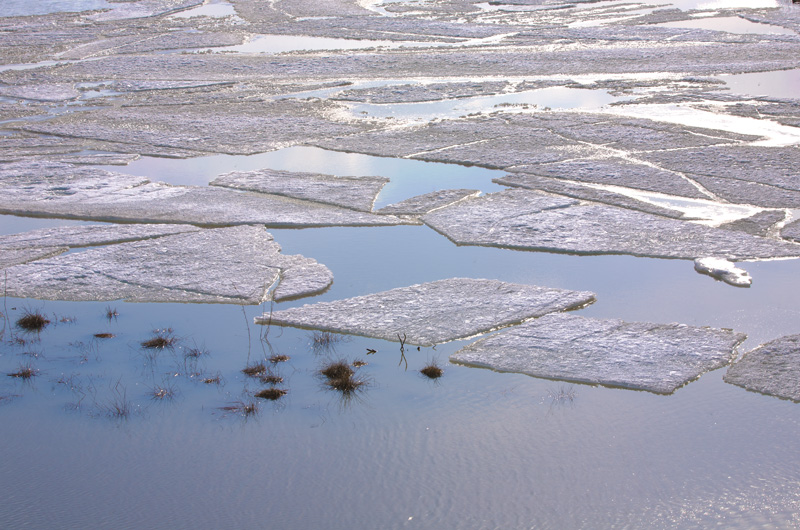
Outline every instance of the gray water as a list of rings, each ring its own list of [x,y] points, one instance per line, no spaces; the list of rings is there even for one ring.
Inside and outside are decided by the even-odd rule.
[[[699,528],[724,521],[725,528],[790,527],[800,514],[800,468],[795,449],[800,430],[800,409],[794,403],[746,391],[722,382],[723,369],[709,373],[670,396],[553,381],[450,364],[447,357],[467,341],[405,351],[408,369],[401,363],[399,343],[347,336],[330,350],[314,351],[311,331],[270,327],[265,343],[252,319],[271,308],[222,305],[72,303],[4,298],[3,310],[13,320],[27,307],[54,317],[39,337],[13,334],[29,341],[22,346],[3,341],[0,372],[9,373],[28,362],[40,372],[27,382],[7,376],[0,379],[0,419],[4,423],[0,520],[5,527],[100,527],[477,528]],[[800,266],[797,260],[743,263],[755,280],[750,289],[736,289],[694,272],[691,262],[615,256],[581,256],[457,246],[425,226],[271,230],[285,253],[300,253],[326,264],[334,272],[334,286],[320,297],[276,304],[274,309],[348,297],[448,277],[465,276],[595,291],[598,300],[580,314],[630,320],[730,327],[749,335],[740,352],[782,335],[800,332]],[[216,171],[255,166],[313,171],[317,163],[342,174],[427,175],[430,180],[464,178],[485,186],[497,171],[295,148],[257,157],[212,157],[204,161],[144,160],[122,169],[156,179],[200,183]],[[274,365],[289,393],[278,402],[261,401],[258,415],[246,417],[219,408],[244,400],[260,386],[239,370],[274,353],[289,355],[290,361]],[[371,383],[349,402],[325,388],[316,372],[326,359],[367,360],[361,372]],[[151,356],[139,344],[166,327],[180,339],[174,348]],[[5,232],[65,222],[1,216],[0,228]],[[434,384],[416,371],[433,359],[445,368],[445,376]],[[109,417],[108,408],[121,401],[131,406],[126,418]],[[209,351],[195,363],[185,360],[184,353],[195,346]],[[174,399],[152,399],[156,388],[170,388]],[[202,384],[202,377],[219,375],[223,384]],[[93,334],[111,332],[114,339],[94,339]],[[109,307],[120,316],[106,319]],[[398,196],[412,194],[400,185]]]

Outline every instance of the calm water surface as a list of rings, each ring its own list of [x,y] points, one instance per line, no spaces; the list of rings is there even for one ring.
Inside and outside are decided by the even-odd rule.
[[[251,324],[268,306],[52,302],[5,298],[3,310],[13,321],[25,308],[45,311],[54,321],[37,339],[7,328],[0,356],[0,372],[9,373],[28,363],[40,372],[29,381],[4,376],[0,381],[3,458],[0,462],[0,519],[5,527],[133,527],[440,528],[724,528],[789,527],[800,518],[800,461],[795,447],[800,431],[800,408],[794,403],[753,393],[722,382],[724,369],[709,373],[670,396],[539,379],[450,364],[447,357],[469,341],[405,351],[408,369],[401,362],[399,343],[347,337],[329,350],[314,350],[310,331],[272,327],[263,343],[264,327]],[[271,230],[285,253],[310,256],[332,268],[336,283],[320,297],[276,304],[275,309],[369,293],[449,277],[466,276],[595,291],[598,301],[580,312],[585,316],[728,327],[749,334],[742,351],[779,336],[800,332],[800,264],[795,260],[743,264],[755,279],[751,289],[736,289],[694,272],[691,262],[614,256],[577,256],[458,246],[423,225],[398,227]],[[342,174],[378,174],[411,179],[408,189],[397,183],[396,198],[413,195],[426,186],[476,186],[487,193],[496,171],[295,148],[257,157],[215,157],[216,165],[149,159],[120,170],[202,185],[219,172],[258,166]],[[262,385],[240,373],[247,364],[276,353],[291,358],[274,366],[289,394],[276,403],[261,401],[258,414],[247,418],[219,408],[247,400]],[[347,402],[325,388],[316,372],[327,359],[368,360],[360,372],[370,382],[364,392]],[[179,339],[174,349],[150,355],[139,346],[156,329],[172,328]],[[0,227],[6,233],[64,222],[2,216]],[[432,359],[441,362],[446,375],[436,384],[416,372]],[[109,418],[108,409],[121,402],[130,406],[128,419]],[[152,399],[158,387],[171,390],[173,399]],[[193,347],[209,352],[195,361],[184,356]],[[221,384],[203,384],[200,379],[218,376]],[[94,333],[114,333],[113,339],[94,339]],[[106,309],[115,308],[120,316],[107,320]]]

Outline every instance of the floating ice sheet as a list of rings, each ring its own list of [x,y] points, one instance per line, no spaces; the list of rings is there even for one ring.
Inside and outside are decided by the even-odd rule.
[[[515,173],[501,178],[493,179],[494,183],[512,187],[517,187],[548,192],[573,198],[602,203],[629,209],[637,210],[665,217],[678,218],[686,218],[683,212],[673,209],[663,207],[635,199],[631,197],[610,191],[588,186],[568,180],[545,177],[523,173]]]
[[[378,210],[375,213],[401,215],[421,215],[436,209],[461,200],[468,197],[476,197],[480,195],[480,190],[460,189],[451,189],[432,192],[427,194],[416,196],[395,204],[392,204]]]
[[[720,228],[745,232],[754,235],[761,236],[765,236],[769,233],[771,228],[785,219],[785,212],[781,210],[765,210],[748,217],[720,225]]]
[[[668,394],[707,371],[723,367],[731,361],[736,346],[745,339],[745,335],[726,330],[694,327],[678,324],[658,324],[595,319],[565,314],[551,314],[477,341],[450,356],[452,362],[485,367],[504,372],[517,372],[539,377],[628,388]]]
[[[796,147],[759,147],[742,145],[740,146],[720,146],[672,151],[656,151],[641,155],[646,159],[668,169],[686,174],[723,199],[736,203],[779,208],[800,208],[800,182],[797,177],[797,169],[800,165],[800,150]]]
[[[54,256],[67,251],[68,247],[39,247],[17,248],[10,248],[0,247],[0,269],[37,260]]]
[[[367,212],[371,211],[377,195],[389,179],[384,177],[343,177],[328,175],[262,169],[245,172],[237,171],[224,174],[210,182],[211,185],[273,194],[329,204]]]
[[[737,267],[730,261],[723,259],[713,258],[699,258],[695,260],[694,265],[696,271],[713,277],[724,282],[737,287],[748,287],[752,284],[752,280],[747,271]]]
[[[71,226],[40,229],[18,234],[0,236],[0,249],[19,249],[36,247],[59,246],[72,248],[112,244],[154,238],[181,233],[196,232],[201,229],[186,225],[117,225]]]
[[[780,233],[783,238],[791,240],[800,243],[800,220],[796,220],[784,226]]]
[[[737,362],[728,369],[723,379],[727,382],[756,392],[788,399],[800,402],[800,335],[791,335],[782,337],[762,345],[747,353]]]
[[[332,279],[330,271],[313,260],[299,256],[283,256],[270,234],[260,227],[242,226],[238,227],[199,230],[152,239],[104,246],[10,267],[4,270],[9,296],[64,300],[110,300],[121,299],[140,302],[195,302],[257,304],[269,297],[269,288],[285,273],[289,285],[284,290],[294,296],[313,294],[327,288]]]
[[[738,232],[716,229],[688,222],[658,217],[641,212],[604,205],[550,197],[534,191],[516,189],[491,194],[474,199],[468,199],[425,215],[423,221],[458,244],[495,246],[526,250],[539,250],[588,254],[613,254],[618,253],[654,257],[692,259],[711,256],[737,260],[756,258],[800,256],[800,246]]]
[[[388,215],[379,215],[311,202],[258,193],[242,192],[216,187],[176,186],[150,182],[146,179],[107,171],[85,166],[73,166],[66,164],[16,163],[0,166],[0,211],[13,214],[46,215],[106,221],[127,221],[196,224],[201,225],[260,224],[284,227],[319,226],[358,226],[406,224],[410,222]]]
[[[408,344],[429,346],[475,335],[548,313],[581,307],[594,301],[594,293],[508,283],[494,280],[455,278],[401,288],[369,295],[331,302],[326,302],[278,311],[256,318],[256,323],[285,325],[325,330],[397,341],[403,336]]]

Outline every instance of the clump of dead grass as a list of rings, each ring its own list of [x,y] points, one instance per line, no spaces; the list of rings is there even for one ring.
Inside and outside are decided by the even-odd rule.
[[[279,399],[288,393],[288,391],[284,389],[272,388],[268,388],[262,390],[255,394],[255,397],[274,401]]]
[[[263,383],[272,385],[279,384],[283,382],[283,377],[273,374],[266,373],[259,376],[259,380]]]
[[[268,372],[266,365],[262,362],[258,362],[256,363],[247,365],[241,372],[250,377],[258,377]]]
[[[16,322],[16,326],[20,329],[27,332],[35,332],[37,333],[43,330],[51,321],[44,316],[41,312],[34,310],[25,310],[23,314]]]
[[[275,364],[288,361],[290,357],[286,355],[273,355],[268,359],[270,363]]]
[[[95,338],[106,339],[114,338],[116,336],[112,333],[95,333],[94,336]]]
[[[37,371],[31,365],[27,364],[21,364],[16,372],[8,373],[8,376],[25,380],[31,379],[37,375]]]
[[[163,330],[155,330],[153,337],[140,343],[143,348],[148,349],[157,349],[161,350],[168,349],[173,349],[179,340],[174,334],[173,330],[170,328]]]
[[[218,408],[228,414],[235,414],[240,415],[246,418],[254,416],[258,413],[258,404],[254,401],[248,401],[246,402],[241,400],[230,403],[224,406]]]
[[[349,363],[343,360],[327,362],[319,371],[319,374],[325,378],[325,384],[327,387],[340,392],[344,398],[350,398],[358,392],[367,387],[367,379],[357,377],[355,372]]]
[[[439,365],[437,361],[434,360],[430,362],[420,370],[420,373],[430,379],[437,379],[443,376],[443,369]]]

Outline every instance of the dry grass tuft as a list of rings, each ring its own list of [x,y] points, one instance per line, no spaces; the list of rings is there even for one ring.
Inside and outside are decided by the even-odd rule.
[[[108,339],[113,338],[116,336],[114,334],[110,333],[97,333],[93,335],[95,336],[94,337],[102,339]]]
[[[320,374],[330,380],[335,379],[350,378],[354,373],[353,369],[351,368],[349,364],[343,361],[335,361],[327,364],[320,370]]]
[[[165,330],[155,330],[155,336],[145,341],[141,342],[141,346],[146,349],[158,349],[162,350],[167,348],[172,349],[178,341],[177,337],[174,336],[172,329]]]
[[[283,378],[277,375],[271,374],[264,374],[259,377],[260,381],[266,384],[270,384],[272,385],[279,384],[283,382]]]
[[[35,311],[25,310],[24,314],[16,321],[16,326],[24,331],[31,332],[39,332],[51,322],[42,313]]]
[[[17,372],[7,374],[8,376],[22,379],[26,380],[31,378],[37,375],[37,371],[29,365],[20,365],[20,366]]]
[[[288,361],[290,357],[286,355],[273,355],[268,359],[270,363],[275,364]]]
[[[237,401],[223,407],[219,407],[219,409],[227,413],[239,414],[245,417],[253,416],[258,413],[258,404],[254,401],[249,402]]]
[[[118,318],[119,314],[116,308],[112,308],[111,306],[107,306],[105,310],[105,315],[107,320],[112,321],[110,320],[115,320]]]
[[[288,391],[283,389],[273,388],[269,388],[260,391],[254,395],[255,397],[275,401],[286,395]]]
[[[437,379],[443,376],[443,370],[436,361],[431,361],[424,367],[419,372],[430,379]]]
[[[242,371],[245,375],[252,377],[257,377],[267,373],[267,369],[266,365],[262,362],[257,362],[259,363],[252,364],[245,367]]]

